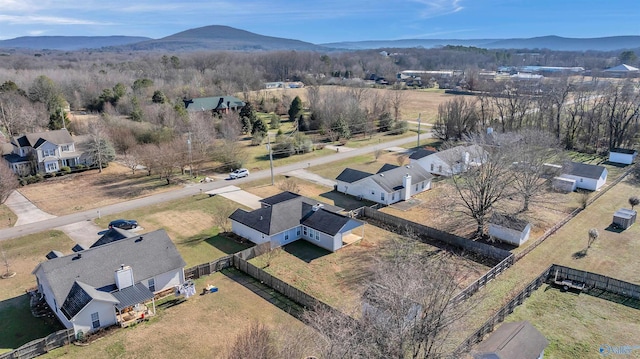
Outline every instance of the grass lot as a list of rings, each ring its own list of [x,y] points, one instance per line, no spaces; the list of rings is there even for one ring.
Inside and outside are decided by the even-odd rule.
[[[199,279],[196,283],[198,291],[209,283],[219,288],[218,292],[202,296],[197,295],[176,306],[158,310],[158,315],[149,321],[129,328],[116,330],[110,334],[86,347],[68,346],[56,349],[41,358],[218,358],[223,357],[237,335],[253,322],[259,322],[270,328],[275,337],[283,334],[300,335],[310,330],[304,324],[236,281],[236,276],[247,278],[233,269]]]
[[[0,242],[1,249],[5,251],[10,264],[10,270],[17,273],[14,277],[6,279],[0,279],[0,326],[0,352],[8,351],[30,341],[41,337],[61,328],[58,323],[48,323],[43,320],[35,318],[31,315],[29,308],[29,297],[25,294],[26,290],[36,285],[35,277],[30,273],[39,262],[46,260],[45,255],[50,251],[55,249],[68,254],[75,243],[61,231],[49,231],[34,235]],[[0,269],[4,272],[5,266]]]
[[[11,227],[17,221],[17,217],[6,205],[2,204],[0,204],[0,229],[5,228]]]
[[[225,218],[239,205],[220,196],[209,197],[203,194],[172,201],[117,214],[112,216],[106,216],[95,220],[98,225],[106,228],[109,222],[117,218],[133,218],[137,220],[142,228],[141,232],[150,232],[161,228],[165,229],[187,263],[187,267],[211,261],[231,253],[235,253],[249,246],[219,235],[216,218],[227,212]]]
[[[640,336],[640,316],[637,309],[618,303],[585,294],[577,294],[570,292],[563,292],[551,286],[544,285],[536,291],[505,320],[508,322],[526,320],[530,322],[551,342],[545,351],[545,358],[551,359],[555,358],[562,359],[603,358],[599,352],[600,346],[606,344],[613,346],[632,345],[639,345],[638,340]],[[625,358],[640,358],[640,350],[634,350],[631,355],[624,355]]]
[[[260,267],[265,267],[266,271],[288,283],[320,299],[333,306],[341,308],[351,308],[358,302],[371,275],[376,256],[385,254],[385,247],[392,238],[397,238],[397,235],[366,223],[364,232],[366,237],[361,241],[332,253],[302,240],[290,244],[270,255],[265,255],[255,258],[251,262]],[[435,247],[419,242],[416,249],[429,255],[447,256],[460,270],[458,281],[461,289],[465,287],[487,271],[488,267],[463,258],[451,255]]]
[[[639,283],[640,268],[637,264],[637,254],[640,250],[640,226],[635,225],[622,232],[609,230],[613,212],[622,207],[628,207],[628,197],[640,193],[640,187],[630,179],[626,179],[606,193],[539,246],[495,280],[489,283],[483,291],[485,297],[470,320],[468,332],[460,332],[460,341],[469,335],[547,267],[554,263],[601,274],[634,283]],[[587,233],[590,228],[598,229],[600,236],[588,251],[586,256],[581,257],[580,253],[586,248],[588,235]],[[640,318],[640,312],[636,311],[633,318]],[[636,337],[640,337],[640,332],[636,332]],[[594,327],[591,331],[597,331]]]

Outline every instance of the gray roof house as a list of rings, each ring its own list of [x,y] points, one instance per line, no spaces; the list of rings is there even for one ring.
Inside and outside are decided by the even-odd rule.
[[[460,145],[441,151],[433,151],[421,149],[411,154],[409,158],[412,166],[420,166],[428,172],[432,174],[444,176],[449,176],[464,172],[470,167],[480,165],[486,161],[488,154],[480,145]]]
[[[228,113],[231,111],[238,111],[245,106],[245,102],[233,96],[217,96],[213,97],[196,98],[188,99],[183,99],[186,110],[190,112],[209,111],[216,113]]]
[[[34,133],[13,137],[11,141],[12,149],[11,153],[4,155],[5,160],[8,162],[11,169],[20,176],[24,176],[36,173],[50,173],[59,171],[64,166],[72,167],[83,164],[81,160],[82,152],[76,150],[76,146],[74,140],[66,129]]]
[[[404,166],[397,166],[389,164],[384,164],[380,170],[373,174],[349,168],[345,168],[336,178],[337,186],[338,191],[353,196],[386,205],[392,204],[403,200],[408,201],[412,196],[431,188],[432,175],[419,166],[410,165]]]
[[[362,238],[364,227],[363,223],[359,221],[340,214],[341,208],[330,205],[290,192],[283,192],[274,196],[266,198],[261,201],[263,207],[249,212],[239,208],[229,216],[232,223],[232,231],[237,234],[257,244],[271,242],[271,248],[276,248],[300,239],[306,240],[330,251],[336,251],[344,245],[352,243]],[[360,229],[360,235],[353,233],[355,229]]]
[[[483,341],[476,346],[472,351],[474,359],[543,359],[545,348],[549,345],[549,341],[532,325],[528,321],[505,323],[492,333]]]
[[[155,314],[155,309],[147,308],[144,303],[153,302],[155,294],[184,284],[184,262],[172,241],[163,229],[144,234],[133,236],[65,256],[59,256],[59,252],[47,257],[52,259],[39,263],[32,272],[36,277],[39,292],[64,326],[68,328],[73,328],[76,334],[92,332],[100,328],[118,324],[124,325],[127,321]]]
[[[604,166],[594,165],[575,162],[571,162],[562,168],[564,172],[559,177],[564,180],[575,181],[574,190],[577,188],[595,191],[601,188],[606,183],[608,171]]]

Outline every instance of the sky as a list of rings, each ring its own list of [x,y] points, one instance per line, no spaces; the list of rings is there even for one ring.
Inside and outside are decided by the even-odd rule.
[[[383,0],[127,0],[0,0],[0,39],[9,39],[24,36],[102,36],[117,35],[142,36],[157,39],[190,29],[210,25],[225,25],[264,35],[301,40],[317,44],[322,43],[346,41],[415,39],[485,39],[526,38],[550,35],[581,38],[626,35],[640,35],[640,0]]]

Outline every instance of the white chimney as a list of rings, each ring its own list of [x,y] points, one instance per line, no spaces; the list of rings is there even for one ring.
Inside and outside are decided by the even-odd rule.
[[[404,200],[407,201],[411,198],[411,188],[412,180],[411,182],[411,177],[407,172],[403,178],[403,186],[405,190],[404,195]]]
[[[115,271],[115,279],[116,285],[119,290],[122,289],[133,286],[134,285],[134,281],[132,269],[130,266],[125,266],[123,263],[120,268]]]
[[[323,207],[323,204],[319,203],[318,203],[312,207],[312,209],[314,212]]]

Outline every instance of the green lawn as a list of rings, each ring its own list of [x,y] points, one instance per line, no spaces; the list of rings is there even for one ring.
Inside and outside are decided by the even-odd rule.
[[[640,345],[640,316],[638,309],[586,294],[578,294],[571,292],[562,292],[558,289],[548,285],[544,285],[536,291],[520,306],[515,309],[514,313],[506,318],[506,322],[528,320],[551,342],[545,352],[545,358],[551,359],[555,358],[564,359],[603,358],[599,351],[600,346],[607,344],[611,346],[634,345]],[[640,348],[629,355],[624,355],[625,358],[640,358]]]
[[[0,229],[5,228],[11,227],[14,223],[15,224],[17,220],[17,216],[5,205],[4,204],[0,204]]]

